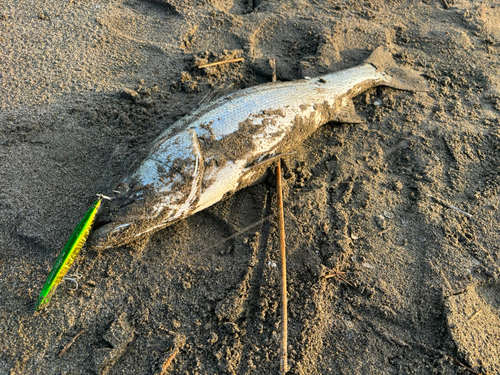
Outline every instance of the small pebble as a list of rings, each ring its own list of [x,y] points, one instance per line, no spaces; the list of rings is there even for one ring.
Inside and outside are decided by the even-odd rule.
[[[396,191],[399,191],[403,189],[403,183],[402,185],[401,181],[395,181],[393,185],[393,189]]]
[[[375,216],[375,221],[378,226],[383,229],[385,228],[385,224],[386,225],[384,216],[380,215],[376,215],[378,216]]]
[[[124,98],[135,100],[137,100],[139,96],[139,94],[135,91],[131,89],[127,88],[123,88],[120,92],[120,96]]]
[[[212,345],[216,343],[218,341],[218,337],[216,333],[212,332],[211,332],[209,337],[207,341],[208,343]]]

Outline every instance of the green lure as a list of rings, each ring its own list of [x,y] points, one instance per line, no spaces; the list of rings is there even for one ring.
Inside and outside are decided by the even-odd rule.
[[[101,198],[99,198],[86,213],[75,229],[56,261],[44,285],[37,302],[36,311],[37,311],[43,308],[47,305],[60,282],[67,272],[86,241],[101,203]]]

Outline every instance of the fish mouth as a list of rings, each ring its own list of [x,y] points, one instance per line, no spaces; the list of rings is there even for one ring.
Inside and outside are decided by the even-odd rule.
[[[141,234],[141,230],[146,224],[148,216],[145,212],[145,201],[142,195],[142,190],[133,187],[130,183],[130,179],[125,179],[113,191],[114,195],[112,201],[104,201],[94,225],[94,230],[89,239],[89,245],[94,248],[99,249],[104,249],[121,246],[125,244]]]
[[[95,229],[91,236],[90,235],[89,243],[91,247],[99,250],[111,248],[120,246],[128,242],[124,239],[131,236],[126,235],[130,230],[133,223],[131,222],[126,223],[116,222],[109,222],[101,221],[99,226]]]
[[[139,236],[148,222],[144,213],[144,204],[142,199],[122,205],[112,202],[104,207],[102,212],[98,216],[94,226],[94,230],[89,241],[90,246],[97,249],[104,249],[121,246],[129,242],[134,238]]]

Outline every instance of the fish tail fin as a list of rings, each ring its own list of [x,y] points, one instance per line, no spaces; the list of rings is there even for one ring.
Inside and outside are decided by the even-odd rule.
[[[410,69],[399,66],[394,60],[392,55],[386,47],[380,46],[375,49],[365,62],[370,64],[380,71],[386,73],[386,80],[385,85],[394,88],[409,91],[429,91],[430,89],[428,83],[421,75],[421,74]]]

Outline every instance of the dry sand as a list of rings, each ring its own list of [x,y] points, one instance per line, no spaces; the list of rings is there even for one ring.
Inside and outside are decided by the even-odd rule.
[[[496,0],[448,0],[449,10],[438,0],[352,0],[348,1],[284,0],[98,0],[28,1],[2,0],[0,12],[0,374],[157,374],[172,349],[180,349],[169,370],[176,374],[276,374],[279,368],[279,288],[277,223],[273,220],[220,245],[223,239],[275,211],[273,178],[244,190],[217,205],[132,246],[100,252],[84,249],[70,272],[82,274],[77,291],[71,282],[62,283],[47,310],[34,315],[34,305],[48,272],[68,236],[97,193],[107,193],[138,161],[156,135],[221,87],[243,88],[271,80],[270,57],[277,57],[278,81],[314,76],[357,65],[379,44],[389,47],[398,62],[423,73],[433,89],[427,93],[412,93],[379,87],[359,96],[355,102],[364,124],[326,124],[288,159],[284,194],[289,267],[289,357],[292,374],[468,374],[465,364],[479,373],[500,374],[500,73],[500,3]],[[233,57],[245,57],[245,62],[200,70],[195,65]],[[84,331],[60,359],[58,354],[80,331]],[[324,277],[340,270],[352,286],[337,277]],[[474,216],[469,217],[447,205],[455,206]]]

